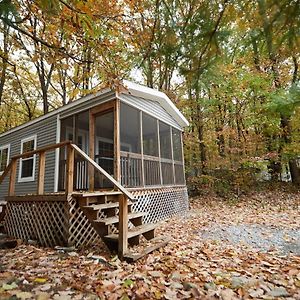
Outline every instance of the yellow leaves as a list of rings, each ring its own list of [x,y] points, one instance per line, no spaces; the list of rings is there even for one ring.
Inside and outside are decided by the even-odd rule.
[[[43,283],[47,282],[47,279],[45,278],[41,278],[37,277],[39,278],[34,279],[34,282],[43,284]]]

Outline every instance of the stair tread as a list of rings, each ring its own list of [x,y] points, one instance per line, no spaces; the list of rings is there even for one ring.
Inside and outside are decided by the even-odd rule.
[[[102,218],[94,221],[94,222],[99,223],[104,223],[106,225],[117,223],[119,222],[119,217],[117,216],[112,217]],[[128,220],[138,218],[143,216],[146,214],[143,212],[139,212],[135,213],[129,213],[128,215]]]
[[[80,193],[74,192],[72,195],[76,197],[88,197],[103,196],[118,195],[122,195],[122,192],[118,191],[104,191],[100,192],[88,192]]]
[[[151,240],[151,245],[147,246],[140,251],[136,252],[134,251],[130,251],[124,254],[124,259],[129,262],[133,262],[156,250],[160,248],[165,246],[171,239],[171,237],[167,236],[158,236]]]
[[[156,228],[157,226],[157,225],[152,223],[150,224],[146,224],[135,227],[128,230],[128,238],[131,238],[142,234],[152,230]],[[110,240],[114,240],[117,241],[118,239],[118,234],[111,234],[104,237],[105,238]]]
[[[83,207],[85,208],[95,210],[107,209],[111,208],[115,208],[119,207],[119,202],[107,202],[109,203],[96,204],[85,206]],[[128,202],[128,205],[132,205],[132,202]]]

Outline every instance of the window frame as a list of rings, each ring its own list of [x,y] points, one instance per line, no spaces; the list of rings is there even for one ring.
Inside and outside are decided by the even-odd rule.
[[[10,157],[10,144],[5,144],[7,145],[0,146],[0,151],[5,150],[3,149],[8,149],[7,159],[6,166],[7,167],[9,163]],[[2,175],[4,171],[0,171],[0,175]],[[1,160],[0,163],[1,165]]]
[[[36,159],[36,154],[33,155],[33,156],[26,158],[21,158],[19,164],[19,171],[18,182],[31,182],[35,180]],[[22,174],[23,160],[25,161],[29,159],[33,159],[33,167],[32,176],[28,177],[22,177]],[[34,149],[32,150],[36,150],[37,146],[37,135],[35,134],[36,135],[32,135],[21,140],[21,143],[20,154],[23,154],[23,147],[24,143],[34,140]]]

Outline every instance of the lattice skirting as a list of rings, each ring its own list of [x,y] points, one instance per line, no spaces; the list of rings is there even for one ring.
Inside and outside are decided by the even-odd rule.
[[[5,226],[9,235],[26,241],[31,240],[36,240],[41,246],[53,247],[57,245],[66,246],[76,246],[76,247],[93,245],[101,243],[101,239],[96,232],[74,198],[70,197],[64,201],[24,201],[8,201],[5,219]],[[143,190],[132,190],[131,192],[135,198],[132,210],[147,213],[143,218],[143,223],[154,223],[165,219],[175,215],[185,213],[189,207],[187,190],[186,187],[170,187],[166,188],[158,188]]]
[[[134,195],[136,200],[132,207],[133,211],[146,212],[147,214],[143,218],[143,223],[155,223],[173,216],[179,214],[183,214],[188,211],[189,207],[187,188],[185,187],[169,187],[167,188],[158,188],[143,190],[134,190],[130,192]]]
[[[82,246],[93,245],[100,242],[100,239],[76,202],[76,200],[70,197],[67,201],[19,201],[15,202],[11,201],[7,202],[7,207],[5,219],[5,227],[9,235],[26,241],[31,240],[36,240],[40,246],[54,247],[58,245],[63,246]]]

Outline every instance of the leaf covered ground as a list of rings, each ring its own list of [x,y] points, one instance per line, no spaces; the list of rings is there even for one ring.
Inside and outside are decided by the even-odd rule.
[[[245,239],[233,242],[225,236],[209,235],[210,229],[217,226],[224,229],[236,226],[263,226],[285,232],[283,238],[286,242],[297,246],[300,242],[286,233],[287,229],[297,233],[300,229],[300,194],[280,191],[262,192],[229,201],[216,197],[208,196],[192,199],[190,212],[186,215],[163,222],[157,233],[172,236],[171,242],[165,247],[132,264],[121,262],[102,248],[96,247],[79,251],[62,251],[40,248],[29,245],[21,245],[14,249],[0,251],[0,299],[130,299],[284,299],[300,299],[300,256],[291,252],[283,253],[273,246],[268,249],[269,244],[265,244],[265,249],[258,249],[246,243]]]

